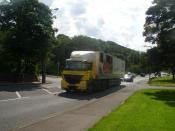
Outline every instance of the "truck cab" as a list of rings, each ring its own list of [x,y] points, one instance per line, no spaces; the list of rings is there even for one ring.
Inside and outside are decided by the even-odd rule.
[[[79,54],[78,54],[75,52],[71,54],[71,58],[70,59],[66,59],[66,65],[62,73],[62,78],[61,85],[62,89],[67,90],[65,91],[75,90],[79,90],[83,91],[87,90],[88,86],[89,86],[90,82],[93,78],[93,66],[94,68],[93,63],[94,65],[93,61],[82,56],[86,53],[86,57],[88,53],[89,54],[93,53],[91,52],[83,52],[79,52]]]

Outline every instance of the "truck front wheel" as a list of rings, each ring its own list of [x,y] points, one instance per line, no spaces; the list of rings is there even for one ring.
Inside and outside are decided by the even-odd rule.
[[[71,90],[69,89],[65,89],[67,93],[71,93]]]
[[[93,92],[93,90],[92,86],[89,86],[87,89],[87,93],[90,94],[94,93]]]

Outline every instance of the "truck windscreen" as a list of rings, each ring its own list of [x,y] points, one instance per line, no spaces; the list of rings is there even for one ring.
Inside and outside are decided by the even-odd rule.
[[[66,65],[65,70],[73,70],[84,71],[91,70],[92,66],[92,64],[87,62],[77,61],[72,61],[68,60],[70,61],[66,61]]]

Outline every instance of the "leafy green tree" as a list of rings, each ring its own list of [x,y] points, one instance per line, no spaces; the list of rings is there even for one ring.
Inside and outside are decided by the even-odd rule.
[[[140,58],[140,66],[141,72],[139,73],[143,72],[141,73],[149,73],[149,66],[148,61],[148,57],[147,53],[141,53]]]
[[[167,67],[171,68],[173,76],[173,80],[175,78],[174,74],[175,74],[175,37],[175,1],[173,0],[154,0],[153,2],[153,6],[152,6],[147,10],[146,15],[147,13],[146,21],[144,26],[144,30],[145,30],[143,34],[147,38],[145,40],[154,44],[156,43],[157,44],[157,48],[160,52],[160,53],[162,60],[162,65]]]
[[[161,56],[162,56],[159,49],[156,47],[149,49],[147,52],[148,63],[149,69],[151,72],[159,72],[162,68],[163,70],[161,61],[162,60]]]
[[[6,4],[1,4],[0,7],[0,30],[6,35],[2,44],[4,58],[9,60],[8,67],[9,74],[10,73],[15,74],[15,78],[19,79],[22,76],[20,75],[26,73],[31,74],[35,74],[37,71],[39,64],[40,64],[44,65],[50,46],[51,48],[53,37],[54,39],[54,31],[52,27],[53,20],[52,22],[52,20],[53,16],[51,11],[48,6],[44,5],[46,4],[41,3],[37,0],[11,0]],[[42,82],[45,82],[44,78]]]
[[[58,63],[59,65],[59,71],[61,71],[64,67],[65,63],[65,59],[69,58],[70,56],[70,54],[73,50],[73,46],[71,45],[72,39],[67,36],[63,34],[61,34],[57,36],[55,42],[54,46],[53,46],[49,62],[47,64],[47,73],[52,74],[57,74],[61,72],[57,72],[58,70]]]

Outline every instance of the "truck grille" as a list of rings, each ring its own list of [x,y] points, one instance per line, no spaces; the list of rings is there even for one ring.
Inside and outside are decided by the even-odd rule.
[[[82,75],[64,75],[64,77],[66,81],[67,82],[71,84],[76,84],[80,82],[82,77]]]

